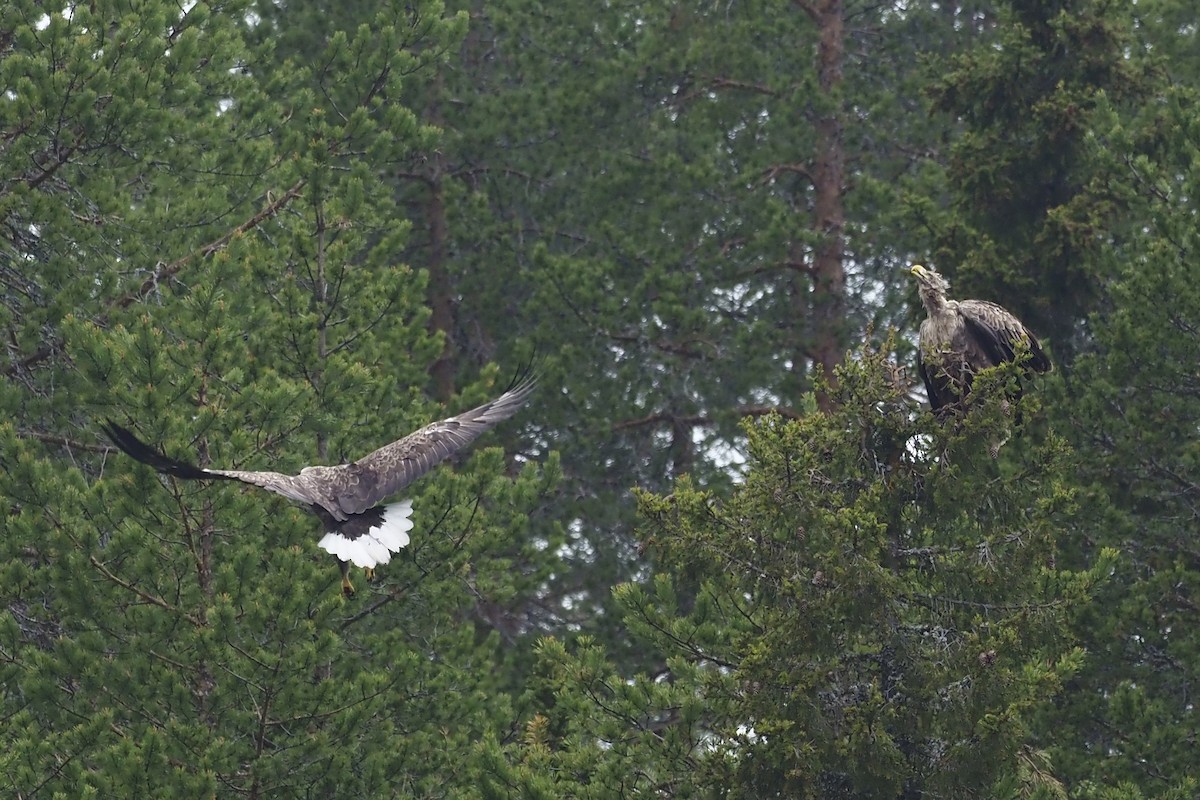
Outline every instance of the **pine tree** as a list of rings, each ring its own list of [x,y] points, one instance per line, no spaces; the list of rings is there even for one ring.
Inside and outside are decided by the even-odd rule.
[[[1109,3],[1017,4],[1000,5],[995,29],[980,48],[956,57],[933,89],[934,102],[963,121],[947,170],[960,186],[948,217],[923,216],[943,243],[938,256],[961,262],[961,274],[979,294],[1006,302],[1046,335],[1067,374],[1062,389],[1046,400],[1052,423],[1079,451],[1081,513],[1064,527],[1059,540],[1063,563],[1079,569],[1094,563],[1103,548],[1120,548],[1119,566],[1076,625],[1089,657],[1067,691],[1036,723],[1037,741],[1052,753],[1057,773],[1085,797],[1189,797],[1195,794],[1186,662],[1196,650],[1186,635],[1188,585],[1195,583],[1188,545],[1186,490],[1192,426],[1186,409],[1189,378],[1178,367],[1195,359],[1189,335],[1193,293],[1187,259],[1194,187],[1189,185],[1191,97],[1170,83],[1189,71],[1192,33],[1171,23],[1181,11],[1168,1],[1129,9]]]
[[[1047,737],[1061,754],[1057,759],[1081,787],[1080,797],[1191,797],[1197,793],[1194,752],[1193,672],[1200,642],[1193,633],[1194,599],[1200,580],[1195,541],[1197,466],[1195,429],[1200,418],[1194,365],[1200,352],[1200,295],[1195,282],[1195,199],[1200,188],[1194,171],[1180,166],[1195,162],[1200,125],[1194,89],[1167,86],[1132,120],[1109,109],[1092,140],[1091,158],[1123,176],[1118,183],[1134,223],[1109,239],[1104,251],[1116,280],[1106,287],[1104,307],[1091,320],[1096,350],[1080,360],[1069,394],[1058,399],[1063,430],[1072,431],[1082,458],[1080,480],[1092,496],[1093,523],[1064,550],[1075,563],[1086,563],[1100,547],[1120,547],[1120,566],[1079,628],[1091,656],[1072,691],[1072,701],[1046,718]]]
[[[133,12],[100,3],[43,19],[33,5],[5,6],[3,80],[13,94],[0,110],[12,144],[3,151],[5,326],[10,347],[0,401],[12,422],[0,426],[0,493],[5,499],[0,627],[2,785],[9,793],[82,796],[444,796],[459,778],[458,754],[512,718],[508,689],[511,625],[497,610],[544,579],[548,554],[522,533],[554,473],[509,463],[485,442],[458,469],[442,468],[416,487],[414,543],[350,600],[341,597],[335,561],[317,548],[314,519],[262,492],[166,480],[97,441],[95,420],[112,416],[174,453],[209,463],[295,469],[310,462],[350,459],[446,413],[419,390],[442,342],[426,328],[424,278],[399,261],[406,229],[380,177],[399,154],[433,146],[434,132],[396,101],[404,80],[427,69],[462,30],[434,5],[423,5],[417,28],[399,5],[351,32],[331,31],[320,58],[269,70],[270,49],[245,43],[246,8],[144,2]],[[492,366],[462,391],[453,411],[495,394],[508,378]],[[523,556],[518,570],[505,555],[515,549]]]
[[[892,274],[907,235],[887,209],[897,205],[894,182],[914,161],[906,106],[919,108],[908,43],[885,34],[897,19],[827,3],[626,5],[558,4],[552,8],[500,2],[473,6],[463,60],[449,64],[442,78],[442,126],[454,136],[448,173],[458,178],[450,229],[458,350],[491,352],[534,338],[547,358],[547,378],[563,391],[544,405],[541,420],[566,457],[565,559],[547,605],[549,624],[608,626],[612,616],[603,612],[610,585],[645,573],[633,536],[632,486],[665,491],[680,474],[718,491],[738,469],[726,456],[745,447],[739,419],[777,409],[795,415],[811,400],[814,375],[840,361],[853,338],[870,322],[894,325],[904,314],[902,282]]]
[[[990,298],[1013,310],[1034,329],[1053,340],[1060,361],[1067,360],[1084,344],[1078,324],[1098,303],[1101,260],[1096,247],[1110,228],[1125,219],[1118,198],[1109,190],[1112,173],[1101,173],[1088,155],[1087,140],[1099,105],[1133,108],[1150,80],[1142,61],[1128,59],[1130,20],[1121,6],[1089,0],[1050,4],[1015,0],[979,13],[984,22],[972,46],[947,57],[930,59],[931,83],[926,89],[936,111],[946,113],[960,127],[944,159],[945,177],[937,183],[939,193],[949,191],[949,207],[938,210],[926,200],[915,205],[916,224],[931,231],[930,258],[953,266],[945,271],[973,289],[972,295]]]
[[[625,584],[616,593],[626,626],[655,657],[656,668],[632,677],[620,672],[596,642],[542,643],[546,675],[532,702],[524,740],[505,749],[486,744],[481,779],[495,798],[518,786],[522,795],[599,797],[648,793],[676,797],[767,797],[1066,796],[1031,728],[1037,709],[1080,669],[1084,653],[1073,646],[1068,625],[1112,564],[1110,552],[1085,572],[1056,566],[1056,538],[1060,527],[1077,514],[1071,453],[1057,436],[1022,436],[997,463],[987,455],[987,443],[1004,421],[999,390],[1011,376],[979,381],[978,407],[955,427],[940,428],[928,414],[914,414],[901,373],[881,354],[867,349],[840,371],[837,411],[789,421],[773,416],[747,424],[752,460],[746,482],[724,500],[681,480],[670,495],[642,495],[644,545],[659,553],[659,571],[647,585]]]

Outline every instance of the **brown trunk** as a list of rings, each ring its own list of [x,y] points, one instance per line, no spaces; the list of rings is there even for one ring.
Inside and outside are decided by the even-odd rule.
[[[446,248],[447,230],[442,182],[438,173],[431,182],[428,209],[430,229],[430,244],[428,301],[431,311],[429,326],[432,332],[441,334],[443,338],[443,350],[430,369],[435,395],[439,401],[446,402],[454,393],[453,329],[454,317],[451,282],[446,263]],[[440,174],[441,164],[437,163],[435,169]],[[435,155],[432,160],[440,162],[440,156]]]
[[[196,568],[198,586],[204,599],[197,608],[196,619],[198,624],[207,625],[207,612],[213,596],[213,542],[215,534],[215,518],[213,510],[213,500],[205,500],[199,526],[188,533],[188,537],[191,541]],[[214,726],[211,701],[217,683],[206,659],[199,659],[193,674],[192,694],[195,706],[200,715],[210,726]],[[197,409],[207,406],[207,374],[201,380],[196,399]],[[202,439],[198,444],[199,463],[207,467],[211,462],[206,440]],[[190,525],[185,514],[185,526]]]
[[[192,537],[194,558],[196,563],[198,586],[205,598],[210,600],[213,596],[212,577],[212,553],[215,524],[212,501],[206,499],[200,526],[194,532]],[[197,392],[196,401],[197,408],[204,408],[207,404],[207,373],[202,378]],[[200,466],[208,466],[211,462],[206,440],[201,440],[198,444],[198,457]],[[207,607],[202,607],[200,613],[203,618]]]
[[[316,294],[317,320],[316,363],[311,374],[310,381],[319,401],[323,386],[323,370],[328,357],[327,324],[331,311],[328,306],[328,293],[326,251],[326,222],[323,212],[322,202],[319,198],[315,209],[316,239],[316,276],[314,290]],[[316,445],[317,455],[322,463],[327,459],[328,441],[326,434],[322,432],[317,435]]]
[[[429,276],[428,299],[431,311],[429,326],[431,331],[442,335],[444,344],[440,355],[430,368],[435,395],[442,402],[449,400],[455,390],[454,335],[454,307],[451,281],[447,266],[447,245],[448,237],[443,180],[445,160],[440,151],[435,150],[429,157],[430,168],[428,213],[430,241],[428,266]],[[428,116],[431,123],[440,126],[444,123],[436,100],[431,103]],[[436,99],[442,88],[443,81],[439,70],[433,91]]]
[[[816,120],[817,147],[813,173],[815,195],[814,216],[815,229],[823,236],[814,253],[812,269],[812,311],[814,320],[811,356],[814,364],[821,367],[831,387],[835,385],[833,369],[843,361],[845,346],[845,327],[844,220],[843,195],[845,176],[840,90],[843,76],[844,40],[843,0],[819,0],[810,8],[819,30],[817,65],[820,88],[828,102],[829,111]],[[821,392],[817,398],[819,408],[827,412],[832,410],[833,400],[827,393]]]

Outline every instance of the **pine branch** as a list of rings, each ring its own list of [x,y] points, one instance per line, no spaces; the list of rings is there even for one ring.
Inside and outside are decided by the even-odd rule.
[[[266,221],[274,217],[302,192],[308,182],[301,179],[285,192],[249,219],[211,242],[173,262],[156,269],[153,275],[146,279],[138,289],[117,299],[113,303],[116,307],[124,308],[150,294],[162,280],[171,278],[197,258],[206,258],[222,249],[236,236],[246,233]]]
[[[663,423],[697,426],[709,426],[715,424],[715,420],[710,416],[701,414],[691,415],[677,415],[666,412],[659,412],[642,417],[615,422],[610,429],[617,431]],[[734,413],[740,416],[759,417],[774,413],[789,419],[801,419],[803,415],[795,410],[780,406],[739,406],[734,409]]]
[[[173,605],[159,597],[150,594],[138,588],[132,584],[124,580],[109,570],[94,556],[89,556],[90,563],[108,580],[134,594],[145,601],[169,611],[180,615],[196,627],[202,627],[201,623],[197,618]]]
[[[61,445],[73,449],[101,453],[107,453],[114,448],[109,445],[88,443],[62,436],[32,431],[18,430],[17,435],[21,438],[34,440],[49,444]]]
[[[45,345],[32,353],[18,360],[10,362],[4,369],[4,376],[10,377],[21,371],[26,369],[50,357],[55,352],[55,348],[50,345]]]

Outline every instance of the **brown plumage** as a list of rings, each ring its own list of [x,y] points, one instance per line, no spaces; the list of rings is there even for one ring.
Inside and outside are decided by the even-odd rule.
[[[536,380],[526,375],[497,398],[464,413],[428,425],[353,462],[336,466],[307,466],[296,475],[265,471],[226,470],[202,468],[165,456],[137,438],[133,433],[109,420],[102,428],[115,445],[132,457],[162,473],[185,479],[208,480],[234,480],[254,485],[304,504],[323,521],[325,534],[318,544],[339,559],[345,592],[354,592],[348,578],[349,562],[368,569],[390,560],[390,555],[408,544],[412,507],[409,500],[379,506],[380,501],[401,490],[449,456],[462,449],[498,423],[514,415],[535,388]]]
[[[1020,358],[1022,366],[1029,372],[1046,373],[1053,368],[1036,337],[1012,314],[998,304],[979,300],[954,301],[945,297],[949,284],[940,274],[921,265],[913,265],[910,272],[918,281],[920,297],[929,317],[920,325],[918,368],[925,385],[932,410],[936,412],[959,401],[968,394],[974,377],[981,370]]]

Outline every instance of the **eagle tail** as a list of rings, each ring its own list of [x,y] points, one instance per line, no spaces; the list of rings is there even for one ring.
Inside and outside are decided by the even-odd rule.
[[[349,562],[361,568],[371,568],[389,561],[392,553],[398,552],[410,543],[409,532],[415,523],[411,520],[412,500],[398,502],[374,507],[341,521],[327,519],[328,530],[319,542],[319,546],[343,562]]]

